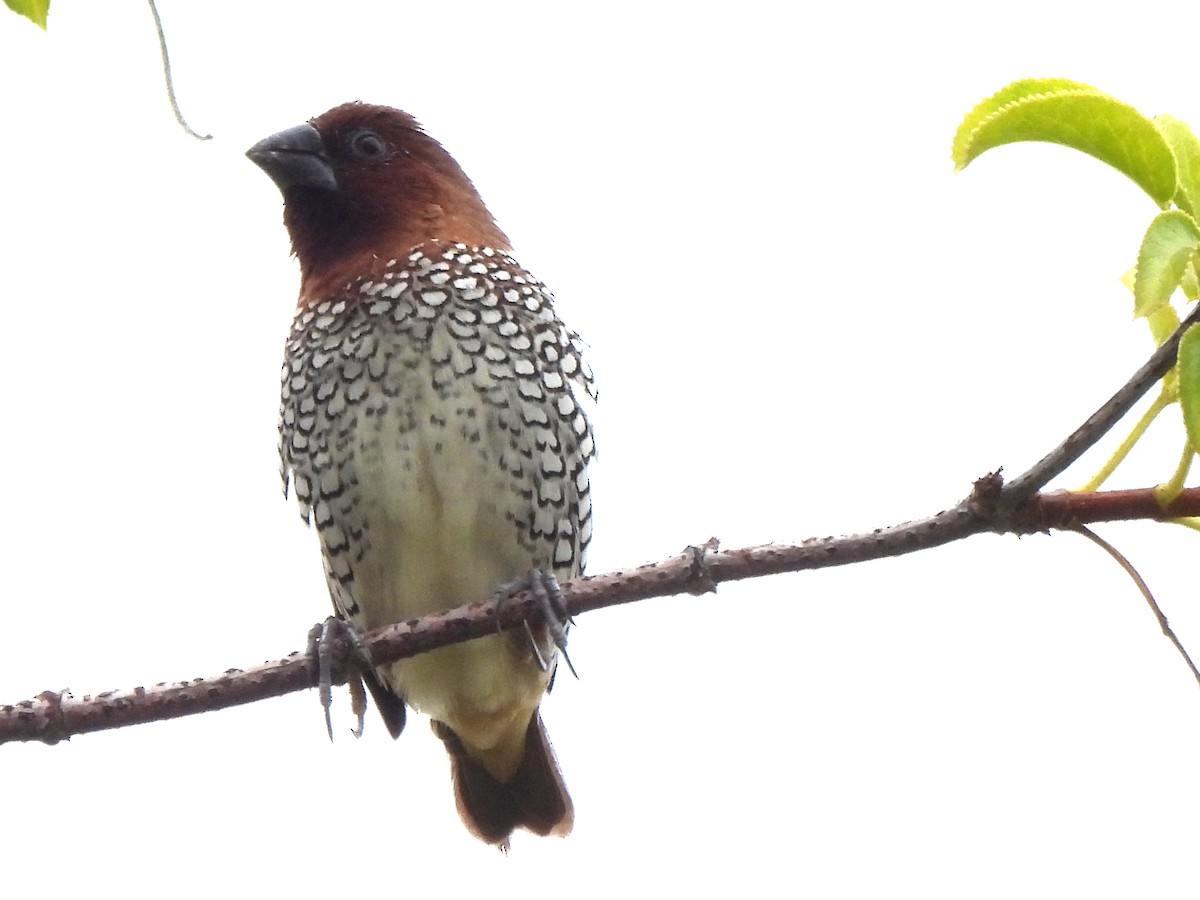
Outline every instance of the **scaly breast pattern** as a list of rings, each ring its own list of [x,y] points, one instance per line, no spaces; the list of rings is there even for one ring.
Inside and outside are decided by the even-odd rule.
[[[474,601],[537,567],[565,580],[581,574],[592,527],[587,466],[595,451],[584,405],[595,397],[590,371],[582,359],[580,340],[556,317],[549,292],[503,251],[431,242],[390,263],[381,276],[351,284],[338,296],[298,311],[287,345],[282,378],[280,449],[285,490],[290,477],[304,516],[317,527],[333,601],[346,618],[364,630]],[[385,677],[410,704],[453,726],[458,718],[534,709],[548,678],[518,645],[498,635],[439,650],[389,667]]]

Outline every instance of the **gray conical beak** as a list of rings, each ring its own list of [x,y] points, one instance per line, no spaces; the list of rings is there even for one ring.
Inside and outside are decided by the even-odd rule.
[[[302,186],[334,191],[339,188],[330,159],[320,134],[312,125],[305,124],[279,132],[257,143],[246,152],[247,157],[266,172],[280,190],[284,191],[290,187]]]

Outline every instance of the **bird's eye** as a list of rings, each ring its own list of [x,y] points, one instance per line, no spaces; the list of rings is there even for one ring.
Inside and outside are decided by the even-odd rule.
[[[372,131],[362,130],[351,136],[349,143],[352,151],[356,157],[365,160],[377,160],[382,159],[389,155],[389,146],[379,135]]]

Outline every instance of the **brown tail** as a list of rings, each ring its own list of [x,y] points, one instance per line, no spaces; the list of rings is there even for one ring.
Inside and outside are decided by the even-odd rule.
[[[453,782],[458,811],[468,829],[481,840],[507,848],[509,837],[516,828],[523,827],[536,834],[566,836],[573,826],[573,807],[539,714],[535,711],[526,732],[524,757],[512,780],[499,782],[476,760],[468,755],[457,735],[444,723],[432,721],[434,732],[443,740],[451,757]]]

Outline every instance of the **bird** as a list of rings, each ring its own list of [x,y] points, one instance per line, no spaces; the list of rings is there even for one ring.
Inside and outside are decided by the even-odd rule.
[[[301,271],[299,295],[282,366],[278,441],[285,497],[291,485],[305,521],[315,526],[336,616],[360,632],[459,606],[515,583],[555,585],[583,574],[592,528],[589,465],[596,455],[590,417],[597,391],[581,338],[558,318],[551,292],[514,258],[509,240],[458,163],[408,112],[352,101],[256,143],[246,154],[282,191],[285,225]],[[393,739],[404,729],[407,707],[425,713],[449,753],[457,810],[472,835],[506,850],[518,827],[539,835],[567,835],[573,827],[574,808],[538,710],[559,659],[554,630],[543,621],[443,648],[366,671],[366,683]]]

